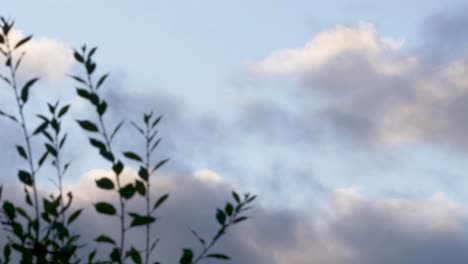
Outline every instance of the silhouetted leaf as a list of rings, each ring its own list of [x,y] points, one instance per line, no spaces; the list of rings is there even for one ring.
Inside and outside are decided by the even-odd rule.
[[[31,186],[33,185],[33,181],[32,177],[30,173],[23,170],[21,170],[18,172],[18,176],[20,180],[20,181],[26,185]]]
[[[120,259],[120,252],[119,248],[114,248],[111,253],[110,256],[111,260],[114,262],[122,263],[122,261]]]
[[[18,145],[15,147],[17,148],[17,152],[18,152],[20,156],[27,160],[28,160],[28,157],[25,150],[22,146]]]
[[[202,245],[205,246],[206,243],[204,239],[199,235],[198,234],[197,232],[191,229],[190,228],[191,233],[195,236]]]
[[[47,157],[49,152],[47,150],[46,153],[45,151],[41,157],[38,162],[38,165],[40,168],[45,161]]]
[[[212,258],[224,260],[229,260],[230,258],[230,257],[224,254],[214,253],[210,254],[209,254],[205,257],[210,258]]]
[[[114,189],[114,183],[108,178],[104,177],[96,181],[96,183],[99,188],[107,190],[111,190]]]
[[[142,263],[142,259],[139,251],[132,247],[128,252],[127,250],[126,256],[131,258],[134,264],[140,264]]]
[[[110,215],[114,215],[116,214],[116,210],[112,204],[105,202],[98,202],[98,203],[94,205],[97,212],[104,214]]]
[[[147,169],[143,167],[140,167],[138,174],[140,177],[141,178],[145,181],[148,181],[149,175]]]
[[[16,216],[16,210],[14,206],[11,202],[7,201],[5,201],[3,205],[3,209],[6,214],[7,215],[9,219],[14,219]]]
[[[91,145],[99,149],[100,150],[106,150],[106,145],[101,141],[94,138],[89,138],[90,142]]]
[[[90,98],[90,94],[87,90],[79,88],[76,88],[77,94],[81,97],[89,100]]]
[[[225,211],[228,216],[231,216],[233,212],[233,208],[232,204],[228,202],[225,207]]]
[[[143,182],[142,182],[138,180],[136,180],[135,183],[135,188],[138,193],[143,196],[146,194],[146,188]]]
[[[169,161],[169,159],[165,159],[161,161],[154,166],[153,171],[153,172],[157,170],[158,169],[168,161]]]
[[[128,158],[136,161],[142,162],[142,160],[140,156],[133,152],[123,152],[123,155]]]
[[[107,78],[108,76],[108,74],[106,74],[102,76],[98,81],[96,87],[96,89],[100,89],[99,88],[104,82]]]
[[[102,116],[105,112],[107,108],[107,104],[106,102],[102,102],[97,108],[97,111],[100,116]]]
[[[99,153],[100,155],[111,162],[114,162],[115,159],[112,153],[109,152],[104,149],[101,149]]]
[[[116,245],[116,242],[111,238],[105,235],[101,235],[95,239],[96,242],[103,243],[108,243],[114,245]]]
[[[145,225],[152,223],[156,220],[156,218],[149,216],[135,216],[134,214],[134,217],[132,221],[131,222],[130,227],[134,227],[138,226]]]
[[[165,194],[161,196],[155,203],[153,207],[153,210],[156,210],[161,204],[165,202],[169,195],[170,194]]]
[[[72,213],[68,219],[68,223],[67,221],[68,225],[69,225],[79,217],[83,210],[84,209],[79,209],[77,210],[73,213]]]
[[[224,225],[225,224],[226,216],[225,214],[222,210],[218,209],[217,208],[216,218],[218,222],[220,225]]]
[[[58,116],[59,118],[66,114],[68,111],[70,107],[70,105],[64,105],[66,106],[62,107],[58,114]]]
[[[183,253],[179,263],[182,264],[190,264],[192,263],[193,255],[193,251],[190,249],[185,248],[184,250],[183,248]]]
[[[125,121],[121,121],[115,128],[110,137],[111,141],[112,140],[122,126],[124,122]]]
[[[118,161],[113,167],[113,171],[117,174],[115,175],[120,175],[124,168],[124,166],[122,162],[120,161]]]
[[[56,157],[58,153],[56,149],[51,145],[47,143],[45,145],[48,152],[55,157]]]
[[[236,202],[239,203],[240,203],[240,198],[238,194],[234,191],[232,191],[232,195]]]
[[[25,103],[27,102],[29,95],[29,91],[30,87],[40,79],[38,78],[34,78],[30,80],[23,86],[21,94],[21,100]]]
[[[75,50],[74,51],[74,57],[78,62],[83,63],[84,61],[84,59],[82,55]]]
[[[162,116],[159,116],[152,124],[152,128],[153,128],[159,123],[162,118]]]
[[[132,121],[130,122],[132,126],[136,129],[137,129],[137,130],[141,135],[145,136],[145,134],[143,130],[143,129],[140,128],[137,124]]]
[[[248,219],[248,217],[243,217],[245,216],[237,218],[233,221],[234,224],[244,221]]]
[[[77,120],[77,121],[82,128],[88,131],[93,132],[98,132],[99,130],[97,126],[93,123],[91,121],[85,120]]]
[[[33,133],[33,135],[36,135],[44,131],[48,126],[49,122],[43,122],[42,124],[37,127]]]
[[[34,35],[29,35],[31,36],[28,36],[19,41],[15,46],[14,49],[17,49],[18,48],[29,41],[32,37]]]
[[[122,197],[128,200],[132,198],[136,191],[135,187],[130,183],[121,188],[119,192]]]

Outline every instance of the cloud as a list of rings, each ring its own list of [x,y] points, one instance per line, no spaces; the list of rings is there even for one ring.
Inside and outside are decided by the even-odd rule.
[[[39,76],[49,81],[56,81],[64,79],[70,68],[73,62],[72,51],[68,45],[59,40],[45,37],[33,37],[28,43],[20,47],[16,51],[16,56],[18,56],[24,52],[26,53],[23,60],[22,65],[20,68],[20,77],[24,77]],[[12,30],[10,34],[10,39],[11,43],[16,43],[27,36],[22,30]]]
[[[310,130],[315,126],[317,131],[324,131],[315,134],[332,134],[340,138],[368,146],[385,145],[399,145],[409,143],[421,143],[434,144],[460,149],[468,149],[468,143],[464,136],[468,131],[464,116],[468,87],[467,77],[468,71],[468,57],[458,57],[450,61],[427,67],[421,59],[403,48],[403,42],[380,35],[372,24],[360,23],[357,27],[341,26],[319,33],[302,48],[294,49],[281,49],[273,52],[260,61],[248,64],[251,71],[259,78],[289,78],[298,80],[304,88],[301,92],[309,101],[298,105],[294,115],[277,107],[274,116],[286,116],[290,119],[301,120],[296,122],[295,130]],[[251,111],[242,108],[248,118]]]
[[[243,263],[304,264],[313,263],[336,264],[361,264],[394,263],[408,264],[421,263],[466,263],[468,256],[466,252],[468,225],[468,208],[449,200],[441,193],[428,198],[369,197],[354,187],[335,190],[324,203],[320,204],[319,209],[277,209],[263,206],[262,197],[255,204],[255,208],[248,214],[253,217],[248,221],[232,228],[214,250],[227,253],[232,257],[232,264]],[[224,180],[213,182],[212,177],[218,173],[208,170],[202,170],[189,175],[158,175],[154,178],[152,192],[157,196],[170,192],[170,198],[159,211],[159,218],[153,229],[154,237],[162,238],[155,252],[157,260],[165,262],[176,262],[180,256],[182,247],[191,247],[199,251],[196,240],[190,233],[188,227],[195,229],[204,237],[209,238],[214,234],[218,225],[214,217],[215,208],[222,206],[225,200],[230,199],[230,190],[240,188]],[[85,212],[74,227],[83,235],[83,241],[88,241],[99,233],[106,232],[117,236],[112,218],[102,222],[105,216],[97,216],[92,207],[92,203],[101,200],[112,201],[116,198],[108,192],[98,190],[93,180],[103,176],[109,172],[94,170],[84,175],[74,184],[67,187],[75,193],[75,206],[86,208]],[[129,235],[129,240],[139,243],[143,230],[139,230]],[[139,202],[130,203],[132,210],[138,211],[143,209],[142,198]],[[122,176],[129,181],[136,175],[132,170],[126,170]],[[7,188],[7,195],[11,195],[11,188]]]

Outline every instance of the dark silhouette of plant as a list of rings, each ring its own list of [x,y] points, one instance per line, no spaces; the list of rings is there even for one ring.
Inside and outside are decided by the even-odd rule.
[[[24,143],[15,146],[19,156],[27,163],[27,169],[18,169],[18,178],[23,185],[26,208],[7,200],[2,200],[3,188],[0,184],[0,221],[7,236],[1,239],[3,250],[0,260],[0,264],[9,263],[16,257],[23,263],[125,263],[146,264],[151,263],[151,255],[160,239],[150,229],[158,218],[156,214],[157,210],[169,197],[168,193],[162,194],[156,200],[151,192],[151,176],[169,160],[165,159],[154,161],[153,154],[161,140],[158,136],[157,126],[162,118],[151,113],[143,114],[143,124],[130,123],[142,137],[146,146],[140,155],[138,151],[116,151],[114,141],[124,124],[123,120],[110,130],[105,117],[108,110],[108,103],[100,92],[109,74],[96,75],[97,64],[93,57],[97,51],[96,47],[89,49],[84,45],[78,50],[73,50],[73,55],[76,61],[83,69],[83,75],[69,75],[78,84],[77,95],[90,103],[95,113],[95,119],[76,120],[79,126],[89,134],[89,143],[98,150],[100,156],[110,163],[113,177],[102,177],[96,180],[97,188],[115,193],[117,204],[106,201],[98,201],[93,205],[98,214],[117,218],[119,222],[118,239],[113,238],[111,234],[96,234],[97,248],[88,253],[87,260],[83,260],[85,253],[77,251],[90,241],[80,242],[80,235],[71,232],[71,226],[80,216],[84,209],[76,209],[72,212],[73,193],[64,191],[63,178],[67,172],[71,162],[64,162],[62,151],[67,140],[67,134],[62,128],[62,123],[70,107],[59,102],[47,104],[48,114],[35,114],[40,119],[35,130],[29,130],[30,125],[27,121],[25,108],[29,102],[31,89],[40,79],[36,77],[22,82],[16,77],[25,53],[22,47],[32,39],[32,34],[13,44],[11,37],[11,31],[15,24],[0,16],[0,52],[3,56],[8,74],[4,75],[0,72],[0,78],[12,91],[16,99],[17,115],[1,108],[0,115],[19,125],[24,137]],[[189,229],[201,244],[202,249],[196,256],[190,248],[183,249],[179,264],[196,264],[207,258],[225,260],[229,259],[228,255],[220,253],[213,253],[212,249],[230,227],[247,219],[244,213],[256,197],[246,193],[242,198],[233,190],[232,195],[234,202],[227,202],[223,209],[217,209],[215,217],[220,227],[212,239],[207,242],[195,230]],[[58,189],[46,197],[39,193],[37,186],[39,170],[45,165],[48,160],[57,175],[55,179],[49,178]],[[123,157],[137,163],[139,178],[132,182],[124,184],[123,180],[125,164],[122,160]],[[127,233],[144,226],[146,232],[143,249],[138,249],[134,241],[127,241]],[[144,212],[136,212],[129,209],[128,202],[138,198],[138,194],[145,201]],[[107,259],[95,261],[103,243],[112,246]],[[44,150],[37,156],[38,149],[33,149],[33,142],[43,139]]]

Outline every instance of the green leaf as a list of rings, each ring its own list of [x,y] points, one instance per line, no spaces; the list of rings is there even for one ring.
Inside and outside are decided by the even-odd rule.
[[[142,263],[142,259],[139,251],[132,247],[128,252],[127,250],[126,256],[131,258],[134,264],[140,264]]]
[[[244,217],[240,217],[234,220],[233,223],[235,224],[239,223],[248,219],[248,217],[242,216]]]
[[[169,196],[169,194],[165,194],[161,196],[155,203],[153,207],[153,210],[155,210],[162,204],[166,201]]]
[[[116,245],[116,242],[111,238],[105,235],[101,235],[95,239],[96,242],[103,243],[108,243],[114,245]]]
[[[141,157],[135,153],[133,152],[123,152],[123,155],[128,158],[133,160],[141,162],[143,161]]]
[[[225,260],[229,260],[230,258],[230,257],[224,254],[214,253],[210,254],[209,254],[205,257],[210,258],[212,258]]]
[[[111,260],[114,262],[122,263],[122,260],[120,258],[120,252],[119,247],[118,249],[117,247],[113,249],[110,255]]]
[[[15,45],[14,49],[17,49],[18,48],[29,41],[32,37],[34,35],[30,35],[26,37],[21,40]]]
[[[111,190],[114,189],[114,183],[108,178],[104,177],[96,181],[96,184],[99,188],[107,190]]]
[[[120,161],[118,161],[113,167],[113,171],[117,174],[115,175],[120,175],[124,168],[124,166],[122,162]]]
[[[157,170],[167,162],[169,161],[169,159],[165,159],[161,161],[155,165],[152,171],[153,171],[153,172]]]
[[[130,225],[130,227],[140,226],[142,225],[146,225],[154,222],[155,220],[156,222],[156,218],[149,216],[142,216],[136,215],[133,219]]]
[[[31,87],[40,79],[38,78],[34,78],[30,80],[23,86],[21,94],[21,100],[25,103],[27,102],[29,95],[29,91],[30,87]]]
[[[240,198],[238,194],[234,191],[232,191],[232,195],[236,202],[239,203],[240,203]]]
[[[26,185],[31,186],[33,185],[33,181],[32,177],[30,173],[23,170],[21,170],[18,172],[18,176],[20,180],[20,181]]]
[[[228,216],[231,216],[233,212],[233,206],[232,204],[228,202],[225,207],[225,211]]]
[[[78,95],[81,97],[89,100],[90,98],[90,94],[87,90],[79,88],[76,89]]]
[[[222,210],[218,209],[217,210],[216,218],[218,222],[220,225],[224,225],[226,220],[226,216],[224,212]]]
[[[98,81],[96,87],[96,89],[100,89],[99,88],[104,82],[107,78],[109,74],[106,74],[102,76]]]
[[[48,152],[54,156],[55,157],[56,157],[58,153],[56,149],[51,145],[47,143],[45,145]]]
[[[138,180],[136,180],[135,183],[135,188],[138,193],[142,196],[145,196],[146,192],[146,188],[143,182],[142,182]]]
[[[85,130],[92,132],[98,132],[99,130],[97,126],[93,123],[91,121],[85,120],[77,120],[77,121],[81,127]]]
[[[14,219],[16,216],[16,210],[14,206],[11,202],[7,201],[5,201],[3,205],[3,209],[6,214],[7,215],[9,219]]]
[[[112,204],[105,202],[98,202],[98,203],[94,205],[97,212],[104,214],[110,215],[114,215],[116,214],[116,210]]]
[[[114,158],[113,154],[104,149],[101,149],[99,153],[100,155],[111,162],[114,162],[115,158]]]
[[[134,195],[136,191],[136,190],[132,183],[128,184],[122,188],[121,188],[119,192],[122,197],[128,200],[132,198]]]
[[[138,174],[139,174],[139,175],[144,181],[148,181],[149,175],[147,169],[143,167],[140,167]]]
[[[181,256],[179,264],[191,264],[193,259],[193,251],[190,249],[184,248],[183,251],[182,258]]]
[[[26,152],[22,146],[18,145],[16,147],[18,152],[20,156],[27,160],[28,160],[28,156],[27,156]]]
[[[68,226],[69,225],[79,217],[83,210],[84,209],[79,209],[77,210],[73,213],[72,213],[68,219],[67,224],[68,222]]]
[[[70,107],[70,105],[65,105],[64,108],[63,106],[59,112],[58,116],[59,118],[66,114],[68,111]]]
[[[78,62],[83,63],[84,61],[84,59],[82,55],[75,50],[74,51],[74,57]]]
[[[102,116],[105,112],[107,108],[107,104],[104,100],[97,108],[97,111],[100,116]]]

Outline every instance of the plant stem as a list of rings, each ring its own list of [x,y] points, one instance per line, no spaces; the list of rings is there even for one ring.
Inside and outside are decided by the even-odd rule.
[[[5,39],[7,50],[7,60],[10,60],[9,68],[11,77],[11,87],[13,88],[19,112],[21,125],[26,143],[27,153],[27,158],[33,183],[32,185],[34,196],[34,201],[35,213],[37,221],[37,225],[35,227],[36,237],[34,238],[36,243],[39,241],[40,229],[40,215],[39,210],[38,195],[36,181],[36,171],[34,166],[33,159],[30,137],[25,120],[24,113],[23,109],[24,105],[21,101],[18,90],[16,76],[16,70],[13,65],[15,65],[13,56],[10,44],[10,40],[7,36]]]

